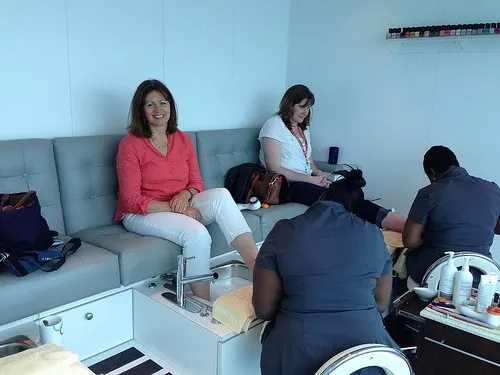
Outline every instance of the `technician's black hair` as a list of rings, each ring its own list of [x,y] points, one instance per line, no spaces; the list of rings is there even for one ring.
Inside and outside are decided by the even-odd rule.
[[[441,145],[437,146],[433,146],[425,153],[423,163],[424,172],[428,175],[432,174],[431,170],[433,170],[435,173],[442,174],[446,172],[452,167],[460,167],[460,165],[455,154],[448,148],[444,146]]]

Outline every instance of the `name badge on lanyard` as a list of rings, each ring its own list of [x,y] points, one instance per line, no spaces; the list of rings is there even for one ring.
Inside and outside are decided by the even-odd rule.
[[[300,146],[304,156],[305,160],[305,174],[311,174],[311,172],[310,163],[307,155],[308,151],[308,142],[304,132],[299,126],[297,130],[301,133],[302,139],[296,134],[292,131],[292,133],[297,140]]]

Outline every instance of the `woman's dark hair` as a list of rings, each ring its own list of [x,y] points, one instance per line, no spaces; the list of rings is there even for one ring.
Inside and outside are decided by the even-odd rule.
[[[360,169],[355,169],[351,167],[350,169],[336,172],[335,173],[345,177],[332,183],[326,191],[322,199],[337,202],[343,205],[346,210],[352,212],[354,207],[362,200],[364,199],[364,194],[362,188],[367,184]]]
[[[431,170],[438,174],[442,174],[448,171],[452,167],[459,167],[460,165],[457,159],[455,154],[448,148],[444,146],[433,146],[425,153],[423,163],[424,172],[428,175],[432,174]]]
[[[129,115],[129,124],[127,128],[130,134],[140,137],[146,137],[148,138],[152,136],[144,111],[145,99],[148,94],[153,91],[159,92],[170,104],[170,117],[167,125],[166,134],[174,133],[177,129],[177,112],[174,99],[169,89],[160,81],[154,79],[143,81],[136,90],[131,103]]]
[[[293,106],[296,104],[301,103],[305,98],[307,101],[306,105],[312,106],[315,102],[315,98],[312,92],[305,85],[299,84],[291,87],[286,91],[280,103],[279,110],[277,114],[281,117],[286,126],[291,130],[291,119],[293,115]],[[304,131],[310,124],[311,112],[305,117],[302,123],[297,125]]]

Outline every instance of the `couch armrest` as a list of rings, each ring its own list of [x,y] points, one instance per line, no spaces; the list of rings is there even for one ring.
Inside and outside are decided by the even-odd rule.
[[[327,162],[319,161],[314,161],[314,162],[319,169],[324,172],[329,173],[333,173],[333,172],[341,170],[346,169],[346,165],[344,164],[328,164]]]

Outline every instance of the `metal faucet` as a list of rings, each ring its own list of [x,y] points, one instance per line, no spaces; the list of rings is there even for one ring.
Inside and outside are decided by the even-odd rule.
[[[186,257],[183,255],[177,255],[177,264],[176,287],[176,296],[178,305],[184,308],[185,306],[185,299],[184,286],[189,283],[202,281],[213,280],[217,278],[211,273],[210,273],[185,277],[185,273],[186,265],[187,260],[193,259],[196,257]]]

